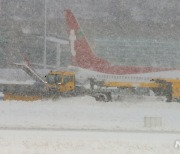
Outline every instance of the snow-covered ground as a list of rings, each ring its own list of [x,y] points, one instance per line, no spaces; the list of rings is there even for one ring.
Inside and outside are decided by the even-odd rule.
[[[175,149],[175,142],[179,136],[178,134],[163,134],[141,133],[107,132],[75,131],[33,131],[27,130],[29,131],[20,130],[22,131],[12,130],[0,130],[0,150],[2,154],[53,154],[114,154],[179,154],[180,148]]]
[[[152,97],[147,99],[130,98],[122,101],[110,102],[106,103],[102,102],[96,102],[95,99],[89,96],[83,96],[85,97],[64,98],[54,101],[50,100],[36,101],[34,102],[0,101],[0,148],[2,153],[73,153],[133,153],[137,154],[142,153],[156,154],[163,153],[179,153],[180,149],[175,149],[174,146],[176,140],[180,139],[180,126],[179,122],[180,116],[180,103],[167,103]],[[157,127],[144,127],[144,117],[160,117],[162,120],[162,125]]]
[[[94,98],[89,96],[83,96],[85,97],[63,98],[55,101],[49,100],[37,101],[33,102],[1,101],[0,104],[0,127],[23,127],[27,128],[31,127],[36,128],[56,128],[79,129],[87,129],[120,130],[149,130],[180,131],[180,126],[179,122],[180,116],[180,104],[175,102],[173,103],[167,103],[163,101],[158,101],[152,98],[144,100],[143,98],[137,99],[130,99],[122,101],[110,102],[106,103],[102,102],[96,102]],[[144,117],[160,117],[162,120],[162,126],[156,127],[144,127]]]

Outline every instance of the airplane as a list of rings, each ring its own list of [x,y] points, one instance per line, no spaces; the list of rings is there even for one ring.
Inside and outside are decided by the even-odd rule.
[[[109,62],[106,60],[96,56],[93,51],[84,33],[77,20],[73,14],[71,10],[66,10],[65,13],[65,18],[67,26],[67,30],[71,54],[72,54],[72,65],[71,65],[66,68],[59,67],[58,69],[62,69],[66,70],[73,71],[76,73],[76,78],[77,82],[83,84],[89,81],[89,78],[94,78],[98,80],[114,81],[131,82],[148,82],[153,78],[179,78],[180,76],[180,72],[178,69],[166,68],[147,67],[129,66],[122,66],[114,65]],[[32,67],[32,65],[38,66],[42,68],[44,64],[37,64],[31,63],[25,51],[22,55],[25,62],[28,67]],[[49,70],[56,69],[57,71],[57,66],[48,66],[47,64],[47,70],[39,69],[38,71],[43,77]],[[18,78],[22,78],[19,75]],[[9,70],[8,73],[10,72]],[[22,73],[17,73],[20,74]]]
[[[114,65],[106,60],[96,56],[93,51],[85,35],[76,18],[72,12],[71,10],[65,10],[65,18],[67,26],[67,31],[69,38],[70,49],[72,56],[72,64],[71,69],[73,69],[78,72],[78,78],[84,79],[84,80],[89,77],[90,78],[94,78],[106,80],[130,81],[143,82],[148,81],[153,78],[163,77],[164,78],[178,78],[180,75],[180,71],[177,71],[177,69],[167,68],[150,67],[130,66],[122,66]]]

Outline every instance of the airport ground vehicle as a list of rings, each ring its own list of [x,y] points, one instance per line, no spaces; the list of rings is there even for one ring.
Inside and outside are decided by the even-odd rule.
[[[75,74],[74,72],[64,71],[50,71],[47,76],[46,74],[45,79],[44,79],[37,74],[36,72],[26,65],[22,64],[16,64],[16,66],[22,69],[33,78],[36,82],[33,84],[0,84],[0,89],[2,93],[3,91],[4,96],[4,100],[15,100],[32,101],[42,99],[46,99],[50,98],[54,99],[60,96],[71,96],[79,94],[83,94],[85,92],[84,88],[81,93],[81,87],[77,85],[76,86],[75,78]]]
[[[144,95],[149,95],[150,90],[153,91],[156,96],[165,96],[167,102],[176,101],[180,102],[180,80],[178,79],[153,79],[149,82],[133,83],[135,82],[119,82],[99,81],[94,80],[96,79],[91,79],[91,86],[92,96],[98,101],[106,101],[104,102],[112,101],[112,94],[116,93],[119,96],[121,96],[122,92],[122,90],[126,89],[133,94]],[[96,86],[96,89],[93,87]]]
[[[167,102],[176,101],[180,102],[180,79],[162,79],[158,78],[160,79],[152,79],[152,81],[153,81],[158,84],[159,84],[159,88],[160,87],[156,93],[158,95],[162,95],[166,96],[167,100]]]
[[[14,64],[18,67],[22,69],[33,78],[36,82],[32,85],[22,84],[0,84],[0,89],[2,93],[3,91],[4,96],[4,100],[15,100],[32,101],[42,99],[50,99],[48,98],[55,99],[61,96],[67,96],[69,97],[81,95],[89,95],[93,97],[98,101],[103,101],[105,102],[112,101],[112,95],[114,94],[123,95],[122,91],[125,89],[134,94],[142,95],[150,91],[150,90],[154,92],[157,96],[166,96],[168,102],[175,101],[173,100],[180,101],[180,80],[176,79],[153,79],[148,82],[140,82],[136,83],[132,82],[123,82],[99,81],[93,78],[89,79],[89,88],[85,88],[85,87],[76,83],[75,77],[75,73],[70,71],[51,71],[45,76],[45,80],[38,75],[35,71],[26,65],[22,64]]]

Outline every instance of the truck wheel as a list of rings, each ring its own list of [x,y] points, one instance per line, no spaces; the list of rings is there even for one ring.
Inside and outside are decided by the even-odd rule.
[[[103,102],[101,101],[105,102],[106,100],[105,96],[103,95],[101,95],[99,99],[99,101],[100,101]]]
[[[112,98],[111,93],[99,93],[101,94],[97,94],[95,97],[96,101],[105,102],[113,101],[112,100]]]
[[[104,95],[99,95],[95,97],[96,101],[105,102],[106,102],[107,99],[106,99]]]
[[[99,101],[99,97],[95,97],[95,100],[98,101]]]
[[[168,97],[167,95],[167,98],[166,102],[172,102],[172,96],[170,94]]]
[[[108,102],[109,101],[108,96],[104,94],[105,95],[100,95],[99,97],[99,101],[104,102]]]

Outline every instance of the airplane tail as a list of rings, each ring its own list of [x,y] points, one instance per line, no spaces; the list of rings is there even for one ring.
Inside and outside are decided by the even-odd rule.
[[[88,69],[94,68],[100,63],[104,65],[104,66],[101,67],[105,67],[108,63],[107,61],[102,59],[95,56],[84,34],[78,22],[75,17],[71,11],[72,10],[66,10],[65,13],[67,27],[67,31],[69,36],[70,46],[72,55],[72,59],[73,65]]]
[[[66,10],[65,13],[65,17],[67,26],[67,30],[69,38],[71,51],[72,55],[72,63],[75,67],[76,66],[87,69],[97,71],[102,73],[115,74],[123,75],[126,74],[132,74],[143,73],[154,72],[171,70],[173,69],[165,68],[148,67],[128,66],[117,66],[110,63],[106,60],[96,56],[93,52],[81,28],[78,22],[75,17],[71,11],[72,10]]]

